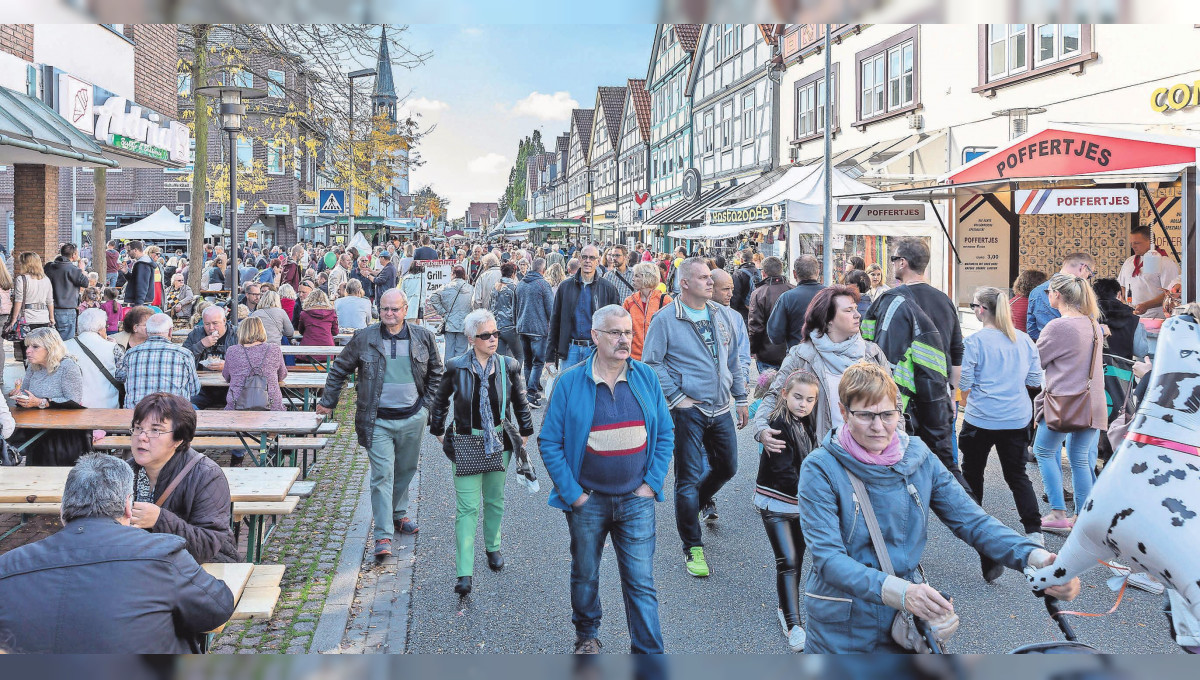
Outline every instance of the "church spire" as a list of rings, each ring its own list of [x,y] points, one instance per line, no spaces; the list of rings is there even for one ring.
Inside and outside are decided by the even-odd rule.
[[[373,107],[377,111],[381,108],[386,107],[390,109],[394,118],[397,99],[395,90],[385,25],[382,29],[377,64],[377,74],[372,99]]]

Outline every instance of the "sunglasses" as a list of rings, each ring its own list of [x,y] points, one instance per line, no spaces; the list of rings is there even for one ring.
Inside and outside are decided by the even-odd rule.
[[[488,332],[480,333],[476,334],[475,338],[487,341],[493,338],[498,338],[500,334],[498,331]]]

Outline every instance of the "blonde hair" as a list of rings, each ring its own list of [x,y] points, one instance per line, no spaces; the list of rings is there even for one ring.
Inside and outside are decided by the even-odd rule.
[[[289,299],[294,300],[298,297],[296,291],[289,283],[285,283],[280,285],[278,290],[278,294],[281,299]]]
[[[66,347],[57,330],[44,327],[30,331],[24,341],[27,348],[31,342],[37,342],[43,346],[47,353],[45,364],[47,373],[52,374],[57,370],[61,363],[68,355]]]
[[[787,376],[776,396],[776,403],[769,417],[770,421],[781,416],[789,420],[795,418],[787,406],[787,396],[794,387],[799,384],[810,385],[817,389],[818,396],[820,392],[819,379],[813,373],[803,370],[796,370]]]
[[[250,317],[243,320],[238,326],[238,344],[245,345],[266,342],[267,338],[265,328],[261,320],[256,317]]]
[[[1059,294],[1063,303],[1095,321],[1099,315],[1099,309],[1095,294],[1087,280],[1073,275],[1059,273],[1050,278],[1048,289]]]
[[[45,277],[41,258],[37,253],[31,251],[27,251],[20,254],[19,258],[19,268],[18,275],[27,275],[39,280]]]
[[[193,314],[190,321],[193,326],[200,325],[202,322],[204,309],[214,305],[210,301],[202,299],[196,303],[193,309]]]
[[[890,373],[879,365],[860,361],[846,369],[839,383],[838,394],[840,402],[848,409],[856,404],[871,405],[885,401],[890,404],[897,404],[899,399],[898,389]]]
[[[481,269],[485,270],[491,267],[500,265],[500,258],[493,253],[488,252],[481,260]]]
[[[1008,295],[996,287],[981,287],[976,290],[975,298],[993,317],[996,327],[1008,337],[1010,341],[1016,342],[1016,330],[1013,324]]]
[[[262,309],[281,308],[280,295],[271,289],[270,291],[263,292],[256,307],[256,310]]]
[[[638,291],[644,288],[656,288],[661,281],[660,271],[656,264],[649,262],[640,262],[633,267],[631,282]]]
[[[319,289],[314,289],[305,299],[303,305],[303,310],[318,309],[333,309],[327,294],[323,291]]]
[[[13,287],[13,280],[7,266],[0,260],[0,290],[10,291]]]
[[[565,271],[562,265],[556,262],[550,265],[547,269],[545,277],[552,287],[560,284],[566,277]]]

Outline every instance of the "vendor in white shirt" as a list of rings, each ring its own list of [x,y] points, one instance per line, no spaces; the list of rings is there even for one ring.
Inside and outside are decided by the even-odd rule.
[[[1180,276],[1179,265],[1161,248],[1155,248],[1158,258],[1152,254],[1148,257],[1152,247],[1151,227],[1141,226],[1132,230],[1129,240],[1129,244],[1134,254],[1125,261],[1118,276],[1118,282],[1131,293],[1134,313],[1144,318],[1164,318],[1162,306],[1165,295],[1164,290],[1179,280]],[[1153,265],[1156,258],[1158,260],[1157,267]]]

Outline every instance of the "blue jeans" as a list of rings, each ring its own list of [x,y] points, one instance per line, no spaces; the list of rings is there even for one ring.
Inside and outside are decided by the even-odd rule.
[[[63,341],[69,340],[74,338],[78,312],[75,308],[65,309],[59,309],[57,307],[54,311],[54,319],[56,328]]]
[[[527,392],[531,395],[539,395],[542,389],[541,380],[548,338],[544,336],[521,334],[521,342],[525,360],[523,369]]]
[[[591,494],[583,506],[565,512],[571,539],[570,548],[572,557],[571,578],[572,619],[579,640],[597,637],[602,615],[601,603],[598,592],[600,561],[606,538],[610,533],[617,558],[632,654],[663,654],[663,645],[653,573],[653,557],[655,549],[655,499],[629,493],[617,496],[597,492]]]
[[[685,553],[692,547],[702,547],[699,513],[701,507],[710,502],[723,485],[735,475],[737,470],[737,435],[732,414],[727,412],[717,416],[708,416],[693,406],[687,409],[672,409],[675,437],[674,452],[675,474],[675,503],[677,528]],[[706,459],[709,468],[705,472]]]
[[[118,277],[118,273],[114,272],[106,272],[106,283],[107,287],[115,287],[117,282]]]
[[[1082,509],[1095,481],[1095,466],[1097,461],[1099,429],[1091,429],[1070,433],[1052,432],[1042,419],[1038,424],[1034,447],[1046,494],[1052,509],[1065,511],[1065,503],[1061,469],[1060,450],[1065,440],[1072,474],[1075,514]]]
[[[590,353],[594,351],[594,347],[587,347],[571,344],[569,347],[566,359],[560,363],[559,370],[560,373],[579,363],[583,363],[588,357]]]
[[[781,366],[765,363],[760,360],[756,360],[758,371],[760,374],[765,372],[768,370],[774,370],[778,371]]]
[[[445,344],[444,359],[447,360],[460,355],[466,352],[468,348],[468,343],[465,334],[461,332],[456,332],[446,331],[443,336]]]

